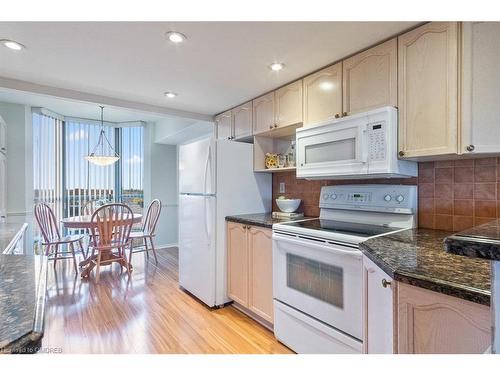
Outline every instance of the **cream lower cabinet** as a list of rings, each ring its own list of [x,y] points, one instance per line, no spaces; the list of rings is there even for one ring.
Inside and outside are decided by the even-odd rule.
[[[372,354],[376,353],[423,354],[454,354],[467,353],[474,354],[484,353],[489,347],[491,343],[491,330],[490,311],[489,307],[392,280],[386,273],[374,264],[371,260],[364,256],[363,261],[364,278],[363,301],[364,324],[363,337],[364,353]]]
[[[270,229],[229,222],[227,226],[228,277],[228,296],[249,312],[256,315],[269,323],[273,322],[272,268],[272,233]]]

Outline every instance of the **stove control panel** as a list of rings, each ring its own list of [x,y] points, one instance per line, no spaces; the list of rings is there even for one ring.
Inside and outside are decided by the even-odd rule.
[[[337,186],[325,186],[321,189],[319,208],[342,209],[365,211],[387,212],[400,213],[412,213],[416,212],[417,189],[416,186],[404,185],[341,185]]]

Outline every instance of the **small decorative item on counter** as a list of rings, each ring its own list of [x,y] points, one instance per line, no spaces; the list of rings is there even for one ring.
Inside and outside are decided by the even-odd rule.
[[[277,167],[280,168],[284,168],[286,165],[286,160],[287,160],[286,156],[282,154],[278,154],[277,157]]]
[[[278,154],[274,153],[266,153],[265,158],[265,166],[267,169],[271,169],[279,167],[278,166]]]

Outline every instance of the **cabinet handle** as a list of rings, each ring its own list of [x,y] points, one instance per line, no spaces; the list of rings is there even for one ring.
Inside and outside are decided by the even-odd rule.
[[[335,116],[333,117],[338,118],[341,116],[338,114],[339,113],[335,114]]]
[[[474,151],[475,147],[474,145],[468,145],[466,148],[466,150],[470,152]]]
[[[401,158],[402,157],[405,155],[405,152],[403,151],[399,151],[398,154]]]
[[[347,112],[343,112],[342,115],[343,117],[348,116],[348,113]]]
[[[381,282],[383,287],[386,288],[391,285],[391,282],[386,280],[385,278],[381,280],[383,281]]]

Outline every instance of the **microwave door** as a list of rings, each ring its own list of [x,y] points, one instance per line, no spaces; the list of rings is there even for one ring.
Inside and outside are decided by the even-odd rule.
[[[340,127],[334,130],[329,128],[322,132],[317,131],[305,132],[297,135],[297,147],[298,171],[297,175],[300,177],[316,177],[342,175],[353,175],[366,173],[368,156],[366,151],[367,147],[366,134],[366,126],[362,126],[358,124],[355,125]]]

